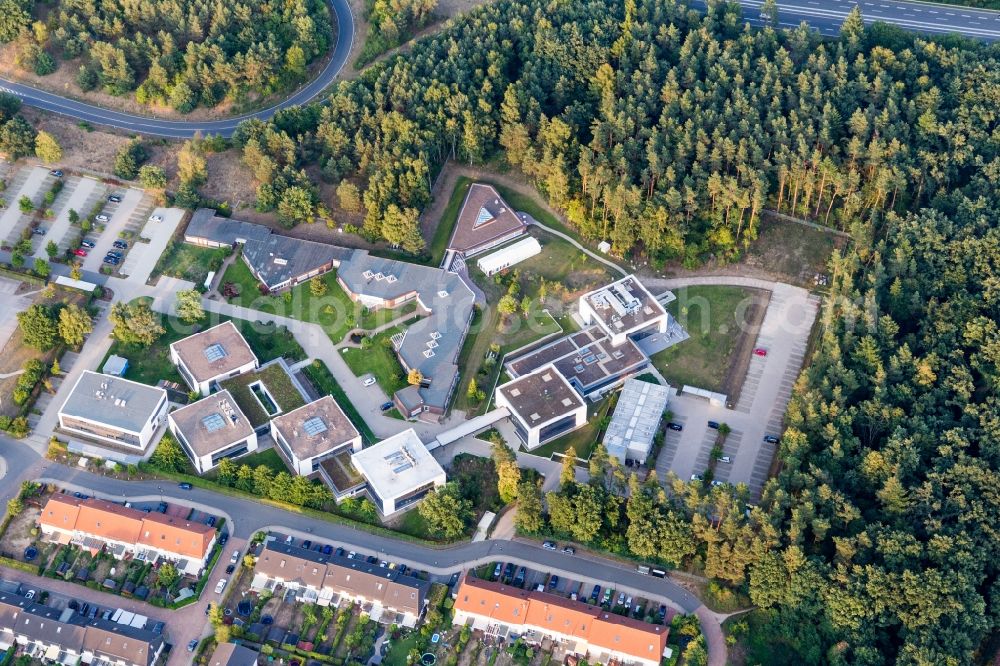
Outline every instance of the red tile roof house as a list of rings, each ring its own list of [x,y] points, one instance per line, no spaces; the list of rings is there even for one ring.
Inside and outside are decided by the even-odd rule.
[[[469,625],[488,634],[517,633],[530,642],[547,637],[559,643],[568,652],[586,656],[593,662],[659,666],[666,649],[669,631],[667,627],[609,613],[599,607],[546,592],[528,591],[466,576],[456,593],[454,624]]]
[[[199,576],[209,557],[216,540],[216,528],[154,512],[148,513],[96,498],[82,499],[63,494],[53,494],[41,511],[39,524],[43,534],[50,539],[63,543],[73,543],[96,553],[103,548],[120,560],[129,556],[153,562],[161,558],[175,563],[179,571],[192,576]]]

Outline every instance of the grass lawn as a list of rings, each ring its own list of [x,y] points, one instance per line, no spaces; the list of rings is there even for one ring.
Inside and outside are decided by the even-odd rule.
[[[583,243],[578,232],[569,227],[542,207],[536,198],[498,184],[492,183],[501,195],[514,210],[527,213],[544,225],[562,232]],[[537,194],[537,198],[541,198],[541,194]]]
[[[230,300],[231,304],[250,308],[303,321],[319,324],[335,344],[339,344],[350,329],[357,327],[371,330],[417,309],[416,301],[407,302],[394,310],[383,309],[371,310],[351,300],[336,280],[336,272],[332,271],[318,278],[326,287],[326,293],[321,296],[313,295],[311,285],[306,282],[278,295],[260,295],[257,281],[243,261],[236,261],[225,272],[222,283],[231,282],[239,286],[240,295]]]
[[[435,230],[429,247],[430,257],[427,265],[439,266],[443,259],[459,213],[465,198],[473,181],[469,178],[461,176],[457,179],[456,184],[448,203]]]
[[[363,445],[369,445],[378,440],[350,400],[346,393],[339,384],[322,361],[314,360],[313,363],[303,368],[305,374],[319,392],[333,397],[363,437]]]
[[[564,453],[571,446],[575,449],[577,457],[583,460],[588,460],[596,444],[601,440],[606,421],[610,420],[610,416],[618,394],[616,393],[596,404],[588,404],[588,418],[585,426],[558,438],[531,451],[530,454],[548,458],[557,453]]]
[[[390,398],[396,391],[407,386],[405,373],[391,345],[390,339],[392,335],[404,330],[404,326],[396,326],[382,332],[371,338],[372,343],[369,349],[355,348],[343,348],[342,357],[355,375],[359,377],[367,373],[373,374],[379,385]]]
[[[203,284],[209,272],[218,270],[227,256],[232,252],[229,248],[206,248],[178,241],[174,241],[160,257],[152,275],[164,275],[190,281],[198,285]]]
[[[161,379],[172,381],[185,385],[183,380],[170,360],[168,345],[194,333],[196,329],[170,316],[161,316],[161,323],[165,330],[164,334],[150,346],[146,347],[114,341],[100,368],[109,355],[116,354],[130,360],[125,378],[145,384],[154,385]],[[199,331],[231,319],[244,337],[262,364],[282,356],[294,362],[305,357],[304,351],[286,327],[278,327],[272,324],[260,324],[245,320],[214,316],[200,325]]]
[[[394,522],[392,529],[416,537],[429,540],[435,540],[435,538],[431,533],[427,523],[415,507],[405,513]]]
[[[408,660],[409,652],[416,647],[419,637],[419,633],[415,631],[411,631],[404,636],[392,642],[390,647],[382,661],[385,666],[411,666]]]
[[[667,381],[676,386],[687,384],[714,391],[720,390],[725,379],[740,331],[743,309],[752,297],[748,291],[740,287],[730,286],[694,286],[675,290],[677,299],[669,304],[667,309],[690,334],[690,338],[653,356],[651,360]]]
[[[286,413],[304,405],[305,401],[283,369],[277,364],[252,372],[246,373],[219,383],[220,388],[229,390],[241,410],[247,417],[253,427],[261,426],[277,414],[270,414],[262,405],[262,400],[266,402],[251,385],[259,381],[264,385],[281,413]]]
[[[238,458],[234,460],[237,466],[246,464],[255,469],[260,465],[264,465],[276,474],[280,472],[289,472],[288,468],[275,449],[266,449]],[[213,480],[217,480],[218,470],[214,469],[202,475],[206,478]]]

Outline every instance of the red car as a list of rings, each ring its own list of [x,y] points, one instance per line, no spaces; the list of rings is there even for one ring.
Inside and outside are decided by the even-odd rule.
[[[87,251],[81,248],[77,248],[72,251],[74,255],[78,256],[85,257],[88,255]]]
[[[767,354],[767,350],[766,350],[762,348],[755,348],[753,351],[754,354],[761,357],[765,357]]]

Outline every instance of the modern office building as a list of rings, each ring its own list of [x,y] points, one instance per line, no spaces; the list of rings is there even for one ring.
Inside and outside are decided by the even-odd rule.
[[[633,274],[586,294],[579,299],[579,314],[585,325],[596,324],[611,338],[612,345],[617,346],[623,343],[627,336],[636,339],[656,332],[665,333],[669,325],[669,316],[663,306],[639,281]]]
[[[188,455],[198,473],[202,474],[216,467],[222,459],[239,457],[258,450],[258,440],[254,428],[227,390],[222,390],[168,414],[168,425],[178,442]]]
[[[587,408],[580,395],[557,369],[549,365],[497,387],[495,394],[495,406],[508,408],[515,432],[527,449],[531,450],[586,424]]]
[[[120,378],[85,370],[80,376],[58,413],[59,428],[67,433],[137,452],[144,452],[165,419],[168,407],[167,393],[162,389]]]
[[[207,396],[220,381],[253,370],[259,366],[258,359],[240,332],[230,320],[170,344],[170,354],[171,360],[189,387],[203,396]]]
[[[616,457],[623,465],[628,460],[643,464],[649,456],[665,410],[668,404],[670,387],[632,378],[625,381],[617,402],[615,410],[604,436],[603,442],[608,454]]]
[[[367,481],[366,491],[384,518],[413,506],[433,489],[445,485],[446,477],[444,470],[421,441],[413,429],[409,429],[353,454],[351,461],[354,467]]]
[[[362,446],[361,435],[331,395],[325,396],[303,406],[273,418],[270,424],[271,436],[277,445],[277,449],[294,474],[308,476],[318,471],[322,461],[343,451],[360,451]]]

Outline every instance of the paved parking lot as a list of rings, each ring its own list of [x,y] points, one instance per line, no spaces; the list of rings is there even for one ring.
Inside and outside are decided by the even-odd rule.
[[[69,217],[69,210],[75,210],[81,217],[85,216],[103,193],[103,187],[100,182],[93,178],[71,176],[66,178],[65,186],[57,198],[55,208],[57,212],[55,219],[42,224],[49,229],[44,236],[38,235],[34,236],[35,258],[47,259],[46,246],[50,240],[55,242],[61,251],[66,250],[71,239],[75,239],[77,234],[71,232],[71,223]]]
[[[20,283],[6,278],[0,278],[0,311],[7,313],[13,313],[26,310],[32,301],[32,296],[18,295],[16,293]],[[10,336],[16,328],[18,323],[16,317],[12,315],[0,317],[0,351],[4,348]]]
[[[92,234],[91,239],[95,241],[96,247],[90,251],[83,264],[83,270],[99,272],[103,264],[103,259],[109,251],[114,250],[113,244],[123,231],[136,231],[140,223],[146,219],[143,215],[145,211],[141,207],[144,198],[144,194],[142,190],[128,188],[123,190],[119,188],[115,193],[122,197],[121,203],[107,202],[103,212],[112,218],[98,238],[94,239]]]
[[[19,234],[30,220],[30,216],[24,215],[20,211],[18,203],[22,196],[28,196],[37,207],[42,200],[44,191],[48,189],[54,179],[44,167],[20,168],[10,181],[7,188],[2,195],[7,203],[7,207],[0,216],[0,237],[6,245],[11,245],[20,239]]]
[[[155,208],[149,216],[161,216],[163,221],[155,222],[148,218],[139,235],[141,238],[148,239],[149,243],[141,242],[132,244],[127,255],[120,268],[120,274],[139,284],[144,284],[148,279],[160,256],[166,248],[185,213],[184,209],[172,208]]]
[[[668,430],[655,468],[662,480],[670,470],[683,480],[705,473],[718,432],[706,426],[709,420],[728,424],[731,429],[724,446],[723,455],[731,457],[732,463],[717,463],[714,478],[723,482],[748,484],[752,497],[757,498],[766,480],[777,445],[764,442],[765,435],[781,436],[783,419],[793,385],[800,371],[810,331],[818,309],[819,299],[800,288],[780,284],[775,286],[755,346],[767,349],[767,357],[752,356],[740,397],[734,409],[711,405],[707,400],[689,395],[679,395],[673,390],[668,408],[674,414],[673,421],[684,426],[681,432]]]

